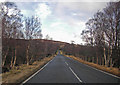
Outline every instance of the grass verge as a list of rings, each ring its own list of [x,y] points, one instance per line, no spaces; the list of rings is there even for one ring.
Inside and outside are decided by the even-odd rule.
[[[25,64],[15,67],[17,68],[12,69],[8,72],[2,74],[2,83],[21,83],[26,79],[29,77],[43,66],[52,59],[54,59],[52,58],[56,55],[50,57],[46,57],[44,58],[40,61],[36,61],[31,65],[28,66]]]
[[[96,63],[88,62],[83,60],[78,57],[73,56],[69,55],[65,55],[66,57],[70,57],[73,58],[73,59],[78,61],[84,64],[86,64],[90,66],[94,67],[101,70],[115,75],[120,77],[120,69],[118,68],[110,67],[106,67],[102,65],[94,64]]]

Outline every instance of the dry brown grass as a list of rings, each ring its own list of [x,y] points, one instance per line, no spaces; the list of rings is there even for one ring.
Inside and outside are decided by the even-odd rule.
[[[45,64],[53,58],[55,56],[50,56],[52,57],[46,57],[40,61],[36,61],[31,65],[27,66],[26,64],[21,65],[15,68],[10,70],[11,71],[2,74],[2,83],[21,83],[23,81],[38,70],[39,69]]]
[[[64,56],[70,57],[84,64],[87,64],[88,65],[96,68],[107,72],[118,76],[120,77],[120,69],[118,68],[111,67],[107,67],[93,63],[92,62],[88,62],[83,60],[78,57],[73,56],[69,55],[71,56],[68,55],[66,55]]]

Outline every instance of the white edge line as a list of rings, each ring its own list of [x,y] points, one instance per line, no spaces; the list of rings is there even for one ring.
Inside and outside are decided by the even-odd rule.
[[[34,76],[43,69],[52,61],[55,57],[51,60],[41,68],[35,73],[27,79],[24,81],[23,81],[21,85],[22,85],[32,78]]]
[[[79,81],[80,82],[82,82],[82,80],[80,80],[80,79],[71,68],[70,66],[69,68],[75,76]]]
[[[90,66],[86,64],[84,64],[78,61],[78,62],[91,68],[104,73],[111,76],[115,77],[120,79],[120,77],[117,76],[107,72],[101,70],[94,67]],[[70,57],[69,59],[71,59]],[[73,58],[73,60],[74,60],[74,59]]]
[[[120,79],[120,77],[117,76],[109,73],[96,68],[88,65],[87,64],[83,64],[91,68],[104,73],[111,76],[115,77]]]

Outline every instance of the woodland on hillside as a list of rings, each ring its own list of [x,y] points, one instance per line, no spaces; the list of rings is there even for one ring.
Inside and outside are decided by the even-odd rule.
[[[86,42],[84,46],[78,46],[73,44],[71,45],[67,45],[64,47],[64,51],[66,54],[73,55],[77,57],[80,57],[81,59],[86,61],[95,63],[101,65],[105,65],[107,67],[115,67],[120,68],[120,1],[118,2],[109,2],[105,8],[103,10],[99,11],[96,12],[93,17],[86,22],[86,29],[82,31],[81,35],[83,40],[84,41]]]
[[[91,19],[90,18],[86,24],[86,29],[82,31],[82,35],[81,33],[83,40],[87,43],[84,45],[77,45],[73,43],[68,43],[50,40],[42,39],[42,37],[41,28],[42,24],[39,17],[35,16],[29,17],[25,17],[17,7],[15,3],[11,2],[2,2],[4,3],[0,3],[0,10],[1,8],[0,15],[0,20],[2,23],[2,64],[3,72],[4,72],[19,65],[24,64],[31,65],[34,61],[38,61],[45,57],[49,57],[50,55],[54,55],[58,50],[62,50],[65,54],[69,55],[73,55],[82,59],[86,61],[92,62],[100,65],[104,65],[107,67],[120,67],[120,2],[111,2],[101,11],[96,12],[94,15]]]
[[[118,2],[109,2],[106,7],[102,10],[101,11],[97,11],[91,19],[90,18],[86,24],[86,29],[82,31],[83,40],[87,43],[86,44],[97,48],[96,51],[96,57],[100,57],[102,58],[103,56],[105,64],[106,68],[108,66],[112,66],[110,67],[115,66],[120,67],[120,1]],[[103,55],[99,56],[99,53]]]
[[[14,2],[4,2],[0,3],[0,10],[1,8],[0,15],[0,19],[2,23],[1,22],[2,30],[2,69],[3,67],[2,71],[5,72],[5,71],[15,67],[16,66],[21,64],[25,64],[29,65],[36,60],[40,60],[45,57],[48,56],[55,54],[55,53],[57,49],[57,44],[55,45],[54,43],[54,45],[46,40],[36,40],[42,38],[41,29],[41,22],[39,17],[38,16],[26,17],[22,14],[21,15],[21,11]]]
[[[83,60],[90,62],[92,62],[101,65],[105,65],[107,67],[115,67],[120,68],[120,1],[118,2],[111,2],[107,3],[107,6],[103,9],[101,11],[97,11],[92,18],[87,21],[86,24],[86,29],[82,31],[81,35],[83,40],[84,41],[86,42],[84,46],[78,46],[73,44],[71,45],[67,45],[63,48],[65,53],[71,55],[75,55],[73,56],[79,57]]]
[[[8,70],[15,67],[16,66],[23,64],[25,64],[29,65],[33,63],[35,61],[39,61],[44,58],[47,57],[54,55],[57,51],[58,49],[60,44],[52,41],[50,40],[37,39],[31,40],[19,39],[15,39],[9,38],[11,39],[6,38],[6,39],[4,38],[2,42],[3,44],[2,49],[3,47],[2,52],[2,67],[7,69],[8,67]],[[29,49],[28,47],[29,44]],[[3,70],[4,72],[4,69]]]

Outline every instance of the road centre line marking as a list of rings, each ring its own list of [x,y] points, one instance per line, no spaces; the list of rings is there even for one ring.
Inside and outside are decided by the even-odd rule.
[[[55,57],[51,60],[41,68],[35,73],[23,82],[22,83],[21,85],[23,85],[25,83],[38,73],[48,65]]]
[[[82,82],[82,80],[80,80],[80,79],[76,74],[71,68],[70,66],[69,68],[77,79],[80,81],[78,82]]]
[[[90,66],[86,64],[84,64],[78,61],[80,63],[84,65],[93,69],[101,72],[106,74],[110,76],[112,76],[116,78],[119,78],[120,80],[120,77],[117,76],[107,72],[101,70],[94,67]],[[67,58],[73,60],[75,59]],[[77,61],[76,59],[75,61]]]
[[[67,61],[66,63],[65,61],[66,65],[68,65]]]

